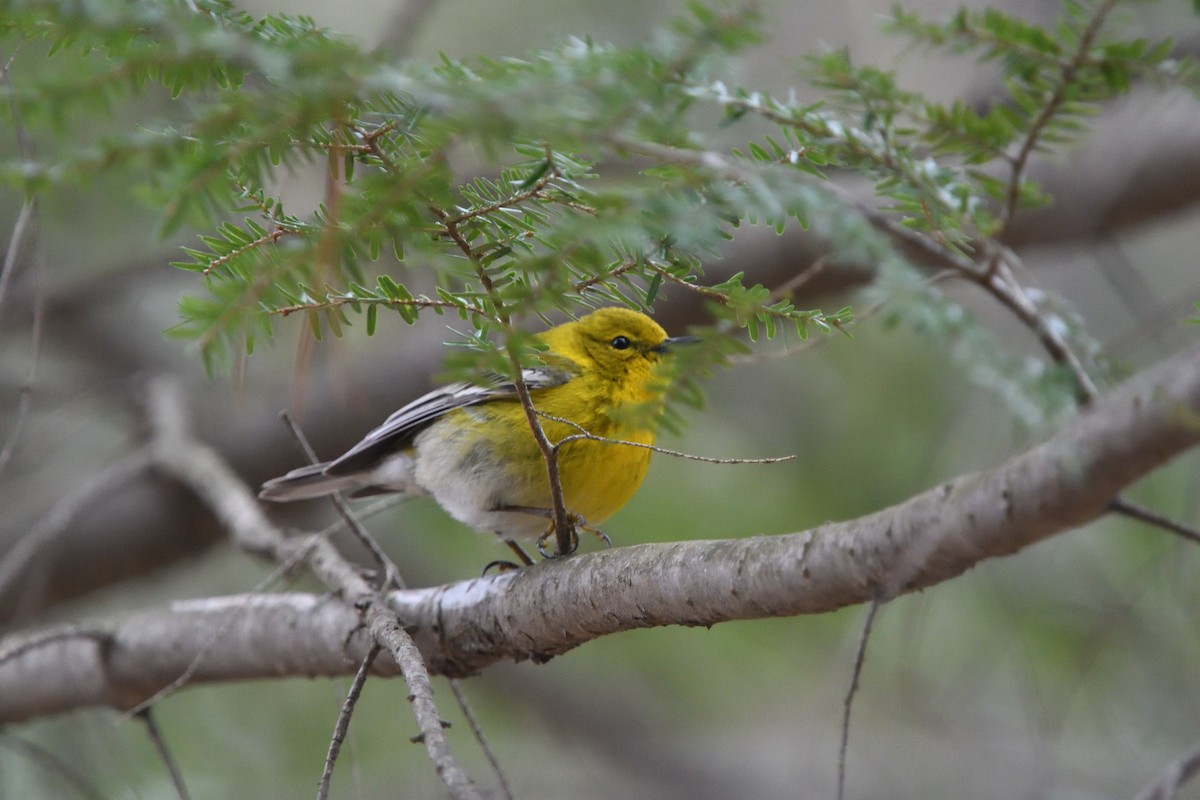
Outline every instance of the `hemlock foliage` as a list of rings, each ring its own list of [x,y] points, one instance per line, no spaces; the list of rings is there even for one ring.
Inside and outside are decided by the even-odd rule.
[[[709,299],[717,317],[748,329],[752,337],[849,329],[852,313],[797,309],[787,295],[754,283],[753,270],[712,285],[702,269],[739,225],[804,226],[828,245],[831,261],[870,267],[875,275],[863,301],[945,343],[975,379],[1004,393],[1019,417],[1034,422],[1081,397],[1080,376],[1105,379],[1099,347],[1061,299],[1028,290],[1012,275],[1013,256],[998,242],[1017,210],[1051,201],[1025,175],[1030,154],[1071,144],[1100,105],[1142,80],[1200,86],[1195,63],[1172,57],[1172,44],[1125,38],[1116,2],[1066,2],[1058,23],[1048,30],[994,10],[963,12],[937,24],[897,7],[889,27],[918,44],[1002,64],[1005,92],[986,108],[935,101],[900,86],[893,74],[834,50],[806,61],[806,78],[825,92],[822,103],[806,104],[727,84],[727,62],[760,40],[763,21],[748,7],[692,5],[670,31],[638,47],[618,48],[579,39],[519,58],[424,63],[371,52],[302,16],[251,17],[223,0],[164,2],[117,0],[7,2],[0,35],[6,58],[18,52],[1,86],[10,123],[34,134],[37,150],[8,156],[0,168],[3,183],[32,197],[113,169],[135,177],[161,215],[164,233],[194,225],[205,232],[175,265],[196,274],[198,285],[171,334],[196,339],[210,368],[226,368],[240,349],[251,351],[286,315],[304,314],[315,336],[340,335],[356,321],[372,334],[380,313],[395,312],[409,322],[428,312],[461,316],[478,368],[510,370],[521,345],[515,322],[607,302],[647,307],[660,292],[694,291]],[[931,279],[931,265],[991,290],[1049,343],[1047,357],[1034,361],[1008,353]],[[281,168],[309,164],[327,172],[326,199],[314,209],[287,207],[267,189]],[[725,117],[724,136],[746,122],[769,123],[774,132],[725,150],[695,120],[715,109]],[[869,177],[881,203],[861,209],[836,187],[847,173]],[[897,253],[897,240],[925,254],[919,267]]]

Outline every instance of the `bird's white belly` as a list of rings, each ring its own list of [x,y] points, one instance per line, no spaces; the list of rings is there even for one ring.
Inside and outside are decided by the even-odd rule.
[[[449,425],[435,423],[420,434],[413,442],[417,452],[415,475],[415,483],[433,497],[453,517],[476,530],[496,532],[504,538],[538,538],[549,526],[549,516],[526,512],[502,510],[507,506],[518,503],[519,488],[515,486],[503,462],[494,456],[484,442],[465,443],[462,431]]]

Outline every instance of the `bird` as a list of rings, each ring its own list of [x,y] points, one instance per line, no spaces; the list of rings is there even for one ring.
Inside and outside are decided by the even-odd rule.
[[[258,497],[270,502],[290,502],[341,493],[353,498],[389,493],[431,497],[451,516],[475,530],[495,533],[527,564],[533,563],[516,540],[537,538],[539,553],[554,530],[550,484],[543,454],[533,434],[514,381],[497,373],[480,382],[459,381],[437,388],[400,408],[343,454],[330,461],[300,467],[264,483]],[[604,307],[538,334],[540,364],[522,369],[522,378],[549,444],[557,446],[557,467],[564,503],[574,522],[590,530],[626,505],[640,487],[648,469],[667,382],[657,366],[677,347],[699,341],[695,336],[671,336],[646,314],[622,307]]]

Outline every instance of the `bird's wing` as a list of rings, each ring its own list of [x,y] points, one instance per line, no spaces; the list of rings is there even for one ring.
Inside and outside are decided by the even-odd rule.
[[[392,414],[379,426],[368,433],[359,443],[335,460],[329,463],[323,471],[327,475],[345,475],[374,468],[383,458],[408,446],[411,439],[425,427],[454,409],[473,405],[493,399],[515,397],[517,393],[515,383],[496,374],[489,383],[456,382],[437,389],[409,403]],[[548,388],[565,383],[572,376],[568,370],[543,367],[522,369],[525,385],[531,390]]]

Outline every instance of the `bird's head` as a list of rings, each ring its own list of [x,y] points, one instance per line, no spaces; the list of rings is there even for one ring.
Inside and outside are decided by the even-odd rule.
[[[674,346],[699,341],[693,336],[668,337],[664,329],[652,319],[644,314],[625,308],[609,307],[599,309],[573,322],[548,332],[547,340],[551,350],[584,362],[603,375],[618,379],[633,373],[649,373],[651,367]]]

